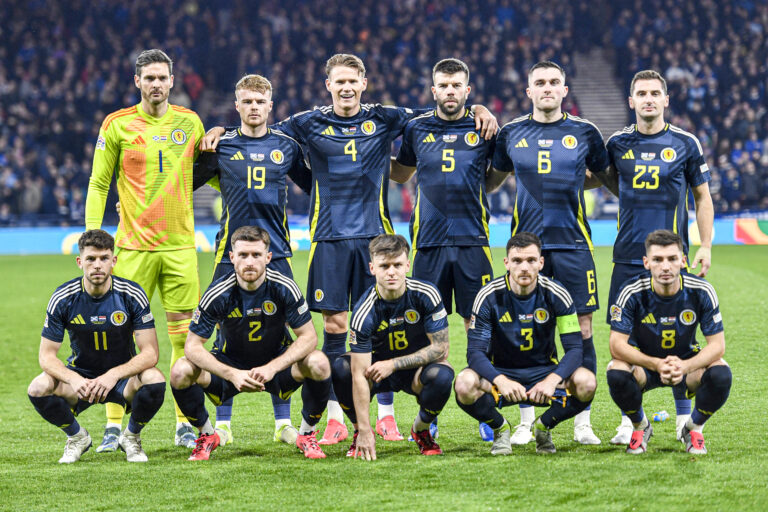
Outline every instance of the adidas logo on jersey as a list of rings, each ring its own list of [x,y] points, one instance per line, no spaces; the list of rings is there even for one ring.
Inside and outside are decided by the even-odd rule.
[[[646,324],[656,324],[656,320],[653,314],[649,313],[648,315],[644,317],[641,323]]]
[[[242,313],[240,312],[239,308],[235,308],[228,316],[228,318],[240,318],[242,317]]]
[[[586,306],[591,307],[591,306],[595,306],[598,304],[594,295],[591,295],[589,300],[587,301]]]
[[[72,325],[73,324],[82,325],[86,324],[83,318],[79,313],[76,317],[71,320]]]
[[[389,321],[385,320],[381,322],[377,329],[377,333],[378,332],[388,329],[389,325]]]
[[[326,129],[321,132],[323,135],[327,135],[334,136],[335,134],[335,132],[332,126],[328,126]]]
[[[511,322],[513,321],[511,315],[508,313],[510,312],[505,312],[502,316],[499,321],[502,322]]]
[[[527,148],[528,146],[528,144],[525,138],[524,138],[518,142],[514,147],[517,148]]]
[[[244,157],[241,151],[237,151],[230,159],[231,160],[244,160]]]
[[[429,143],[434,142],[436,141],[434,135],[431,133],[430,133],[421,141],[424,143]]]
[[[631,160],[635,159],[635,157],[632,149],[629,149],[621,158],[621,159],[626,160]]]

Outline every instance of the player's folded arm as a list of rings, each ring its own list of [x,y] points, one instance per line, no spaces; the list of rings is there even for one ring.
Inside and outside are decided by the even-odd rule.
[[[492,365],[487,353],[490,342],[490,331],[485,335],[478,333],[472,333],[471,329],[468,335],[467,350],[467,360],[468,366],[483,378],[492,383],[495,378],[502,374]]]

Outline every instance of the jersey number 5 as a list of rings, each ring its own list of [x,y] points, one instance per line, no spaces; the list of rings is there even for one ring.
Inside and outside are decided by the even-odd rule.
[[[454,149],[444,149],[442,153],[442,157],[443,163],[442,168],[442,172],[452,172],[455,170],[455,166]]]

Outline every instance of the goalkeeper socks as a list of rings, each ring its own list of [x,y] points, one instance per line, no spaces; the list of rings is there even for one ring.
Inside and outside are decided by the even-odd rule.
[[[125,411],[124,407],[118,404],[111,402],[107,402],[105,405],[106,415],[108,426],[109,428],[109,424],[113,424],[121,429],[123,417],[124,417]]]

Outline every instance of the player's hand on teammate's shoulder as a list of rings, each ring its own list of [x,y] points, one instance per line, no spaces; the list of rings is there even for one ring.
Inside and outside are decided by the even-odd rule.
[[[367,428],[361,428],[356,439],[356,447],[354,455],[354,459],[360,458],[367,461],[376,460],[375,439],[372,429],[369,427]]]
[[[204,151],[212,152],[216,149],[221,137],[225,131],[223,127],[216,126],[210,129],[200,141],[200,151],[206,152]]]
[[[475,115],[475,119],[476,129],[480,131],[481,136],[486,140],[490,140],[495,136],[499,129],[498,121],[494,115],[483,105],[473,105],[473,111]]]
[[[249,370],[245,370],[233,369],[229,379],[228,379],[236,388],[239,392],[259,392],[264,390],[264,385],[252,377]]]
[[[394,360],[384,360],[382,361],[378,361],[367,368],[364,373],[366,378],[378,383],[390,376],[394,371]]]
[[[697,276],[702,277],[706,276],[711,266],[711,248],[701,246],[696,252],[693,261],[691,269],[694,270],[701,264],[701,270],[697,274]]]

